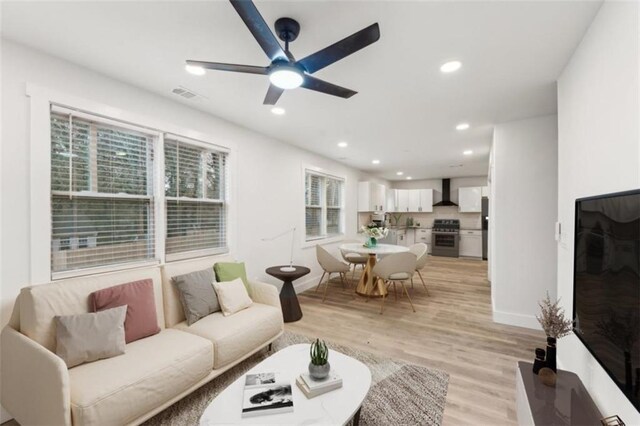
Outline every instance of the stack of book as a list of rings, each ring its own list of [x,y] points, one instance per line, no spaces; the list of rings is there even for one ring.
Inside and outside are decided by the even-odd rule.
[[[340,376],[333,372],[325,379],[319,381],[312,379],[308,372],[307,373],[303,373],[296,378],[296,383],[305,396],[310,399],[320,395],[342,387],[342,380]]]

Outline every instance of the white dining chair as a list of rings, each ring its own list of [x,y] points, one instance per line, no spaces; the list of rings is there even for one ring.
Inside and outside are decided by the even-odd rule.
[[[325,301],[328,287],[332,273],[338,273],[342,282],[343,288],[346,288],[345,279],[345,275],[350,269],[349,265],[343,262],[334,256],[323,247],[320,245],[316,245],[316,253],[318,262],[323,269],[323,273],[317,287],[316,286],[316,292],[320,287],[325,274],[328,274],[327,282],[325,286],[323,297],[323,302]]]
[[[421,274],[421,269],[426,265],[428,258],[428,248],[426,244],[422,243],[418,243],[409,247],[410,252],[416,255],[417,259],[415,272],[417,272],[419,276],[426,291],[427,295],[429,295],[429,292],[425,282]],[[412,289],[413,287],[413,274],[411,279]]]
[[[403,291],[407,296],[413,312],[416,312],[411,299],[404,282],[411,279],[416,268],[417,259],[416,255],[410,252],[403,252],[388,255],[375,265],[372,271],[377,281],[382,280],[383,284],[387,286],[387,290],[392,283],[394,287],[394,293],[397,301],[396,283],[399,282]],[[384,302],[388,294],[382,298],[380,314],[382,314],[384,309]]]
[[[355,276],[356,270],[359,264],[364,272],[365,266],[368,260],[368,256],[366,255],[355,253],[340,249],[341,255],[344,261],[348,263],[350,267],[353,267],[352,280],[355,280]],[[361,243],[361,241],[353,239],[344,241],[343,243]]]

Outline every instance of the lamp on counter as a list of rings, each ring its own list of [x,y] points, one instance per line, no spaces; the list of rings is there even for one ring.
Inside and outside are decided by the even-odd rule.
[[[289,266],[284,266],[280,268],[280,271],[285,272],[292,272],[297,270],[293,265],[293,251],[295,236],[296,227],[293,227],[289,229],[272,237],[267,238],[263,238],[262,241],[273,241],[277,239],[290,233],[292,234],[291,244],[290,251],[290,259]]]

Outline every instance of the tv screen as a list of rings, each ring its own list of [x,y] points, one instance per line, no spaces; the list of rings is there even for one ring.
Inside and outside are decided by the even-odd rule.
[[[576,200],[574,270],[574,332],[636,408],[640,410],[640,190],[625,192]]]

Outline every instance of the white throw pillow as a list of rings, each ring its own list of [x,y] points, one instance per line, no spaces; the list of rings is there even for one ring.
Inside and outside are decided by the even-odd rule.
[[[224,316],[228,316],[247,308],[252,305],[253,302],[249,296],[242,279],[238,278],[228,282],[214,282],[213,285],[218,297],[219,302]]]

